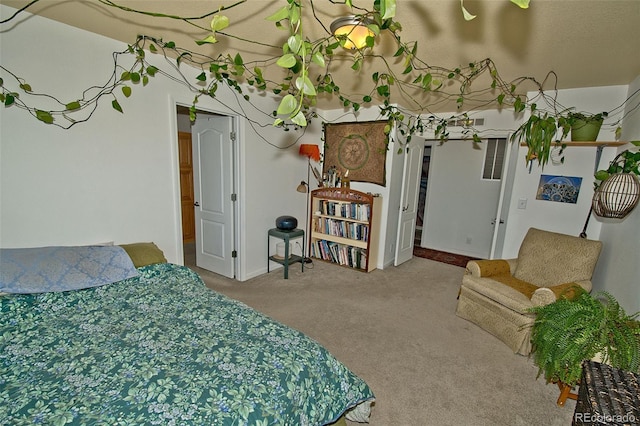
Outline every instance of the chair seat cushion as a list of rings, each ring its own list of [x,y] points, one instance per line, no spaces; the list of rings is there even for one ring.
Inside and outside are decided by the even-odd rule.
[[[518,291],[523,294],[529,299],[531,299],[534,293],[539,287],[535,285],[525,281],[519,279],[509,274],[503,274],[505,273],[490,277],[497,281]]]
[[[462,281],[462,286],[482,295],[506,307],[523,315],[532,315],[529,311],[534,305],[530,298],[521,292],[492,278],[485,278],[475,277],[471,275],[464,275]]]

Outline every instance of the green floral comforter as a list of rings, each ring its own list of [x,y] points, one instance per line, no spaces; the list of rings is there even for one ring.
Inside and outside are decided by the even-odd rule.
[[[0,296],[0,424],[172,425],[321,425],[335,421],[347,409],[374,397],[364,381],[352,373],[321,346],[301,333],[274,321],[241,303],[206,288],[198,276],[187,268],[171,264],[159,264],[140,268],[140,276],[100,287],[67,292]]]

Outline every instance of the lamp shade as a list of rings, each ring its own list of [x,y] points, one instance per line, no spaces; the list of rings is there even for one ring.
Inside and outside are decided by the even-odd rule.
[[[320,153],[319,146],[314,144],[301,144],[299,149],[299,153],[301,156],[305,156],[316,161],[320,161]]]
[[[640,198],[640,183],[636,175],[629,173],[617,173],[610,176],[596,189],[592,201],[592,207],[595,215],[606,218],[623,218],[629,214],[639,202]]]
[[[350,50],[366,48],[366,41],[367,37],[373,37],[376,35],[366,26],[369,22],[365,19],[354,16],[348,16],[346,17],[338,18],[331,24],[330,29],[333,35],[337,37],[345,36],[346,38],[343,47]]]

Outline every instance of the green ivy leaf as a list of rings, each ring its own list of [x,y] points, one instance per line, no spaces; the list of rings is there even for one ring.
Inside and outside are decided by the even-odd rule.
[[[527,9],[529,6],[530,0],[510,0],[512,3],[518,6],[523,9]]]
[[[202,82],[206,81],[206,74],[204,71],[200,73],[196,78],[198,81],[202,81]]]
[[[155,53],[157,53],[157,49],[154,44],[150,44],[149,47],[150,52]]]
[[[126,71],[124,71],[121,75],[120,79],[123,81],[129,81],[131,79],[131,75],[130,72]]]
[[[5,106],[9,106],[13,104],[15,101],[15,97],[11,94],[7,94],[5,100],[4,99],[4,104]]]
[[[283,6],[283,7],[273,14],[266,18],[265,19],[269,21],[273,21],[275,22],[280,21],[289,17],[289,10],[287,6]]]
[[[291,68],[296,65],[296,59],[294,55],[290,53],[288,53],[279,58],[276,63],[279,66],[283,68]]]
[[[176,42],[170,41],[166,43],[165,43],[164,47],[167,48],[171,49],[175,48],[176,44],[174,43]]]
[[[292,122],[302,127],[306,127],[307,126],[307,122],[305,117],[301,110],[295,116],[291,118]]]
[[[383,20],[389,19],[395,17],[396,9],[396,1],[394,0],[380,0],[380,11]]]
[[[19,87],[23,90],[27,92],[31,92],[32,90],[31,86],[30,85],[26,83],[21,83]]]
[[[312,61],[318,65],[319,66],[324,68],[326,65],[324,56],[319,50],[312,55]]]
[[[365,40],[366,46],[366,47],[370,48],[374,46],[375,42],[375,37],[371,36],[367,36]]]
[[[48,124],[52,124],[54,120],[54,119],[50,112],[36,109],[36,118],[39,120],[44,122]]]
[[[299,34],[295,34],[295,35],[290,36],[287,41],[287,45],[289,46],[290,51],[297,54],[299,53],[303,43],[301,38]]]
[[[292,94],[286,94],[281,101],[278,107],[277,112],[278,115],[288,115],[292,113],[297,108],[298,104],[297,100]]]
[[[430,89],[433,78],[432,79],[432,74],[428,73],[423,77],[422,81],[422,85],[424,89]]]
[[[464,0],[460,0],[460,4],[464,19],[467,21],[473,20],[477,16],[468,12],[466,8],[464,6]]]
[[[497,100],[498,104],[502,105],[505,97],[505,94],[500,94],[499,96],[498,94]]]
[[[372,101],[372,100],[371,96],[367,95],[363,97],[363,102],[368,103]]]
[[[113,108],[121,113],[123,113],[122,107],[120,105],[116,99],[115,98],[112,102],[112,106]]]
[[[234,65],[239,66],[243,66],[244,64],[243,60],[240,54],[238,53],[237,53],[234,58]]]
[[[217,43],[217,38],[216,40],[215,35],[211,34],[212,35],[209,35],[205,38],[201,40],[197,40],[194,42],[198,45],[210,44],[214,44]]]
[[[149,77],[146,75],[144,75],[142,79],[143,85],[144,86],[146,86],[147,85],[149,81]]]
[[[65,107],[66,110],[69,111],[80,109],[81,106],[79,101],[75,101],[66,104]]]
[[[132,82],[137,83],[140,81],[141,77],[139,73],[135,72],[130,74],[131,80]]]
[[[218,14],[214,15],[211,21],[210,26],[213,32],[217,32],[222,30],[228,27],[229,25],[229,18],[223,15],[216,15]]]
[[[123,86],[122,88],[122,92],[127,98],[131,96],[132,90],[130,86]]]
[[[154,66],[148,66],[146,70],[148,75],[152,76],[153,77],[157,73],[158,69]]]
[[[377,86],[377,91],[380,96],[388,97],[389,95],[389,86],[387,85]]]
[[[301,76],[296,79],[296,87],[297,89],[302,91],[305,95],[312,96],[316,96],[316,92],[315,87],[311,81],[307,76],[301,77],[303,76]]]

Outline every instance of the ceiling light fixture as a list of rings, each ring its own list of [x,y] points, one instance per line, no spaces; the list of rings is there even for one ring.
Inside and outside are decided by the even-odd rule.
[[[331,23],[330,28],[332,34],[338,38],[346,35],[346,38],[343,47],[350,50],[361,49],[367,46],[366,37],[373,37],[376,35],[366,26],[372,23],[369,19],[356,16],[345,16],[337,19]]]

